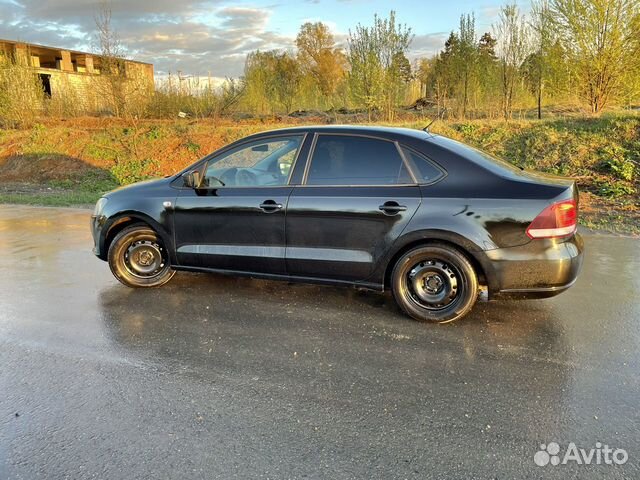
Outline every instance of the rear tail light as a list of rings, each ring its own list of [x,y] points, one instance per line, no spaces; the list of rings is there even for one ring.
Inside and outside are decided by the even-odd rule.
[[[526,234],[532,239],[543,238],[553,238],[566,237],[571,235],[577,230],[577,206],[575,200],[568,200],[552,204],[545,208],[533,221],[526,230]]]

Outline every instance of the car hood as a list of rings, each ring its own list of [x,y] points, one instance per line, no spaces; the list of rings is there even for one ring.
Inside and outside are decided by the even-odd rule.
[[[116,196],[122,196],[137,195],[158,190],[161,189],[167,188],[173,179],[173,177],[164,177],[166,178],[152,179],[138,182],[128,185],[119,187],[103,196],[108,198]]]

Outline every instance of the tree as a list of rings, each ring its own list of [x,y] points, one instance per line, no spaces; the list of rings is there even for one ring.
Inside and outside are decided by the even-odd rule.
[[[462,117],[466,118],[469,100],[470,90],[470,85],[475,79],[477,63],[477,53],[475,29],[475,15],[463,15],[460,18],[458,41],[453,52],[455,60],[456,69],[459,75],[461,86],[460,88],[461,92]]]
[[[553,21],[549,7],[548,0],[533,0],[532,4],[530,24],[533,38],[533,51],[527,58],[525,62],[525,76],[530,90],[536,98],[537,112],[537,118],[542,119],[542,106],[543,92],[548,79],[549,70],[551,59],[550,53],[554,38],[553,25]]]
[[[555,24],[561,36],[562,44],[568,55],[577,84],[577,89],[581,97],[586,100],[593,114],[597,114],[611,102],[624,93],[625,81],[629,79],[628,72],[637,71],[640,60],[640,0],[551,0],[551,8]]]
[[[429,93],[435,98],[438,116],[440,116],[441,110],[447,108],[448,100],[453,93],[457,78],[454,66],[454,51],[456,51],[459,42],[458,36],[452,31],[445,43],[444,49],[434,59],[427,84]]]
[[[405,57],[412,39],[411,29],[401,24],[396,24],[395,12],[391,11],[388,19],[382,19],[375,15],[373,27],[366,27],[358,24],[354,32],[349,31],[348,46],[348,56],[351,69],[349,75],[349,81],[352,93],[357,102],[365,106],[370,116],[372,109],[381,108],[385,113],[388,121],[393,120],[395,107],[401,99],[405,86],[402,81],[402,70],[408,63],[401,58]]]
[[[415,70],[415,76],[420,85],[420,97],[427,97],[427,88],[434,64],[435,59],[425,58],[420,58],[417,62]]]
[[[396,52],[392,59],[392,70],[396,76],[399,81],[404,84],[408,84],[412,80],[413,76],[411,65],[411,63],[403,52]]]
[[[496,62],[497,58],[495,50],[496,49],[497,41],[489,32],[485,32],[481,37],[478,43],[478,53],[481,58],[485,58],[492,62]]]
[[[255,51],[247,56],[244,79],[247,101],[252,107],[261,112],[265,112],[268,106],[271,113],[276,113],[281,106],[285,113],[290,113],[293,105],[296,100],[300,85],[301,73],[299,66],[295,58],[288,52],[269,51],[265,52]]]
[[[458,32],[451,32],[445,43],[443,50],[434,58],[427,83],[429,92],[434,98],[438,108],[439,115],[441,108],[449,108],[449,99],[453,100],[458,115],[463,118],[468,116],[471,108],[477,109],[480,104],[484,106],[492,102],[495,95],[497,60],[495,51],[496,41],[490,34],[486,33],[477,41],[474,15],[461,15],[459,28]]]
[[[479,79],[479,95],[481,100],[481,104],[487,114],[491,116],[496,111],[495,98],[499,97],[499,84],[498,59],[496,53],[496,49],[497,41],[489,32],[485,32],[479,39],[477,49],[478,53],[477,60],[477,75]]]
[[[112,11],[109,3],[105,0],[100,5],[100,9],[94,18],[96,27],[95,40],[100,60],[100,72],[103,82],[97,82],[100,95],[104,98],[116,117],[122,116],[126,107],[125,70],[125,50],[120,41],[118,33],[112,26]]]
[[[525,19],[520,13],[516,4],[501,7],[498,22],[494,27],[498,43],[498,54],[500,61],[501,71],[502,105],[503,115],[506,120],[512,117],[514,96],[516,87],[521,75],[521,66],[527,56],[529,48],[529,33]]]
[[[322,96],[330,103],[340,84],[344,80],[346,69],[346,59],[344,53],[336,47],[334,38],[327,26],[321,22],[313,23],[308,22],[303,24],[296,38],[296,45],[298,49],[298,60],[303,71],[312,77],[314,83]]]
[[[285,113],[290,113],[300,87],[301,74],[299,65],[293,55],[286,52],[276,56],[273,81],[275,94],[280,104],[284,106]]]

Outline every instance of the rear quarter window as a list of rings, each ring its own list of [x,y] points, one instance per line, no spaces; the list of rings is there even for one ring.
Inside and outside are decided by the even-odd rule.
[[[412,166],[414,172],[417,178],[418,183],[434,183],[445,175],[444,171],[424,156],[406,147],[402,147],[403,154],[407,160]]]

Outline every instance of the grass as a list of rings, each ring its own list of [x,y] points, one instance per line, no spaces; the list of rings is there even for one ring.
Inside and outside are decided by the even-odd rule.
[[[640,225],[636,222],[630,222],[627,217],[618,215],[616,216],[608,216],[601,218],[588,216],[580,218],[579,224],[592,231],[613,233],[625,235],[640,236]]]
[[[0,203],[63,207],[83,207],[92,206],[105,193],[118,187],[119,183],[107,172],[97,170],[88,172],[65,179],[50,180],[42,183],[24,183],[26,182],[0,184]]]
[[[72,207],[86,207],[93,206],[103,193],[67,190],[65,191],[46,193],[0,193],[0,203],[9,204],[21,204],[39,206]]]

